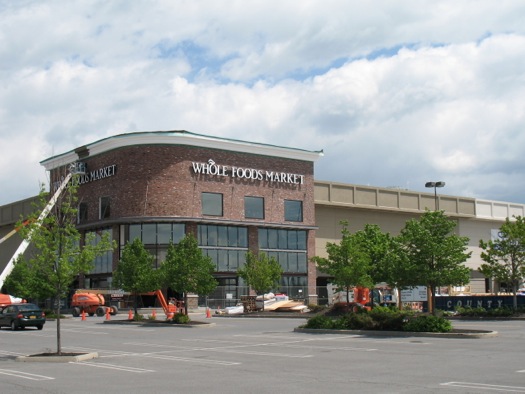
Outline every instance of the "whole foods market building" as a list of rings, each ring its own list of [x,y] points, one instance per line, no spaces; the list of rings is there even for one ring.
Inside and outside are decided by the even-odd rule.
[[[182,131],[123,134],[105,139],[44,160],[41,164],[50,171],[53,188],[57,188],[66,174],[69,164],[77,162],[85,164],[86,172],[80,176],[78,226],[82,232],[109,232],[119,246],[118,250],[100,257],[95,262],[95,269],[79,281],[75,286],[90,288],[112,288],[112,272],[116,267],[123,247],[128,241],[139,238],[154,256],[156,267],[164,260],[170,239],[176,243],[187,233],[193,234],[205,254],[211,257],[216,266],[215,276],[219,283],[216,293],[208,298],[220,300],[222,305],[235,304],[241,296],[249,293],[235,271],[244,264],[246,252],[260,250],[277,259],[284,270],[279,290],[294,298],[316,303],[316,270],[310,259],[315,252],[314,163],[323,153],[204,136]]]
[[[525,216],[525,205],[520,204],[406,190],[314,180],[314,163],[323,153],[211,137],[180,131],[124,134],[98,141],[43,161],[45,168],[51,172],[52,190],[59,185],[70,163],[84,163],[87,167],[86,173],[80,177],[78,227],[83,232],[109,232],[119,245],[118,250],[96,259],[94,270],[74,284],[76,288],[112,289],[112,272],[116,268],[122,248],[130,240],[139,237],[154,257],[157,267],[163,260],[170,240],[176,242],[189,232],[196,236],[202,249],[216,264],[217,291],[209,297],[214,307],[234,304],[249,292],[235,272],[243,264],[247,250],[261,250],[277,259],[285,270],[279,290],[296,299],[302,299],[309,303],[326,303],[329,299],[327,288],[330,278],[317,271],[310,259],[314,255],[326,257],[326,242],[340,242],[342,220],[347,221],[350,232],[362,230],[365,224],[378,224],[385,233],[398,234],[407,221],[439,206],[456,224],[456,233],[469,239],[468,250],[473,253],[466,263],[471,272],[470,284],[460,288],[440,289],[442,295],[491,293],[506,292],[506,285],[482,276],[477,269],[481,263],[479,240],[491,240],[507,217]],[[20,216],[27,217],[32,210],[31,198],[0,207],[0,237],[10,232]],[[0,247],[0,271],[12,256],[20,242],[19,237],[12,237]]]

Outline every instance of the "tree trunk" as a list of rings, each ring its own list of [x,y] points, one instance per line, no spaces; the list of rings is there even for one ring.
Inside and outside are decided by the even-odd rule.
[[[138,319],[138,294],[136,293],[133,294],[134,300],[134,317],[135,315]]]
[[[427,299],[428,309],[428,313],[435,315],[434,300],[434,286],[432,285],[428,286],[427,287]]]
[[[61,349],[61,317],[60,319],[61,312],[60,299],[58,299],[57,308],[56,310],[57,314],[57,320],[56,318],[57,326],[57,355],[61,355],[62,354]]]

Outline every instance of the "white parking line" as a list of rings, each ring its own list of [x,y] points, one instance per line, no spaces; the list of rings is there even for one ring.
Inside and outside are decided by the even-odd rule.
[[[72,364],[84,366],[89,366],[93,367],[110,369],[128,372],[139,373],[144,373],[155,372],[157,371],[138,368],[121,366],[112,364],[101,363],[89,362],[73,362],[69,363]]]
[[[480,383],[464,382],[448,382],[446,383],[442,383],[441,386],[461,387],[475,389],[479,390],[496,391],[514,392],[521,393],[525,393],[525,387],[512,386],[496,385],[484,384]]]
[[[32,374],[20,371],[16,371],[10,370],[0,369],[0,374],[17,377],[25,379],[38,381],[49,380],[54,380],[55,378],[47,376]]]
[[[217,342],[226,344],[227,343],[237,345],[233,347],[267,346],[271,346],[291,348],[306,349],[317,349],[353,351],[363,351],[367,352],[372,351],[376,351],[379,349],[373,348],[351,347],[343,347],[339,346],[335,347],[310,345],[310,343],[316,339],[307,339],[297,340],[297,338],[285,337],[278,337],[281,339],[288,339],[288,341],[276,342],[265,343],[257,344],[248,344],[241,342],[228,341],[216,340],[204,340],[198,339],[192,340],[184,339],[184,341],[199,342]]]
[[[0,351],[0,355],[13,356],[22,356],[25,354],[15,352],[5,351]]]
[[[227,366],[240,365],[240,362],[231,362],[216,360],[203,359],[189,358],[185,358],[173,356],[164,355],[148,354],[140,354],[141,357],[145,357],[164,360],[183,361],[190,363],[203,364],[223,365]]]
[[[127,343],[128,345],[143,346],[151,347],[168,348],[173,348],[177,350],[190,351],[209,351],[227,353],[243,354],[256,355],[276,357],[297,358],[307,358],[314,357],[311,355],[299,355],[279,353],[262,352],[250,351],[246,351],[234,350],[241,348],[264,346],[271,345],[275,345],[270,343],[258,344],[245,344],[233,346],[225,347],[183,347],[171,345],[150,344],[146,343]]]

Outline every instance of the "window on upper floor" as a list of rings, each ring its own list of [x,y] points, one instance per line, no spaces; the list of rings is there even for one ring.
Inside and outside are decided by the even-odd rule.
[[[245,212],[245,218],[264,219],[264,198],[260,197],[244,196]]]
[[[223,195],[219,193],[211,193],[203,192],[201,196],[202,208],[202,214],[212,216],[223,216]]]
[[[79,204],[79,205],[77,213],[77,224],[85,223],[87,221],[88,217],[88,204],[84,202],[83,202]]]
[[[105,219],[110,217],[110,197],[101,197],[100,200],[100,204],[99,219]]]
[[[285,221],[302,222],[303,220],[303,208],[302,201],[294,200],[284,200],[284,210],[285,212],[284,217]]]

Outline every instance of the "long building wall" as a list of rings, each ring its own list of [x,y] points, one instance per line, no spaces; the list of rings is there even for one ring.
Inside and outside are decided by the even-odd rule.
[[[196,223],[222,224],[249,227],[252,239],[255,227],[268,227],[304,229],[308,232],[307,245],[308,255],[326,256],[326,242],[339,242],[341,234],[341,221],[346,221],[351,232],[359,231],[367,224],[378,224],[381,229],[394,235],[398,234],[408,220],[418,217],[427,210],[440,209],[457,222],[456,233],[469,238],[469,250],[473,254],[466,264],[471,270],[471,291],[481,292],[486,289],[485,279],[476,271],[481,263],[479,239],[489,240],[507,217],[515,215],[525,216],[525,205],[397,189],[375,187],[314,180],[313,163],[320,153],[209,138],[185,132],[142,133],[109,138],[44,161],[53,181],[59,183],[67,165],[78,160],[85,162],[92,172],[80,188],[81,201],[87,209],[80,225],[80,229],[112,228],[114,238],[123,246],[126,226],[136,223],[149,223],[163,221],[186,223],[188,231],[196,231]],[[223,166],[269,171],[279,170],[301,175],[301,183],[294,185],[263,182],[247,178],[241,179],[218,175],[196,173],[192,167],[195,162],[205,163],[211,160]],[[12,230],[17,220],[31,212],[37,196],[0,207],[0,238]],[[202,215],[201,192],[220,193],[224,198],[224,215],[215,218]],[[246,196],[264,197],[264,220],[246,219],[244,211],[244,200]],[[283,202],[288,199],[302,201],[304,210],[301,224],[283,221]],[[4,268],[21,241],[16,234],[0,246],[0,271]],[[101,196],[111,199],[111,215],[105,219],[100,216]],[[308,292],[314,292],[316,275],[315,266],[308,260]],[[119,257],[117,252],[113,257],[115,267]],[[174,136],[179,143],[172,143]]]

